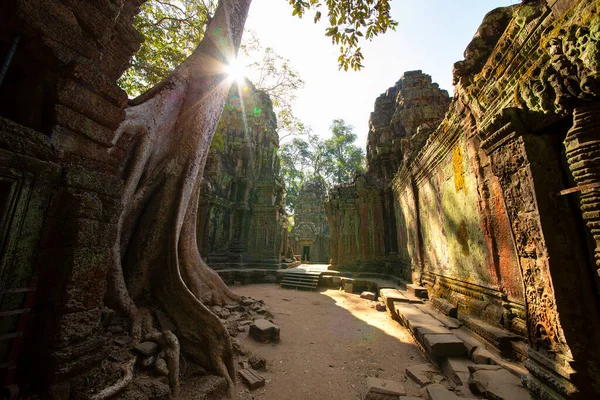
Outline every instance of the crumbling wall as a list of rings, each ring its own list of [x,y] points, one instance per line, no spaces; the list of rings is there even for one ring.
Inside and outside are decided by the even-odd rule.
[[[406,236],[398,237],[396,217],[403,213],[393,195],[391,186],[393,178],[404,159],[420,149],[429,135],[444,116],[450,101],[448,93],[432,82],[431,77],[419,71],[409,71],[404,73],[400,80],[377,99],[369,123],[370,127],[367,144],[367,173],[356,177],[353,183],[336,187],[331,190],[325,206],[331,228],[331,263],[335,268],[394,274],[410,279],[410,260],[397,254],[408,251],[405,246]]]
[[[2,358],[2,379],[11,380],[16,368],[17,383],[23,388],[39,390],[43,395],[67,398],[72,389],[85,393],[86,379],[81,375],[98,373],[94,368],[106,357],[107,341],[99,335],[107,272],[113,260],[112,250],[116,236],[123,182],[118,175],[119,161],[123,155],[123,148],[115,145],[114,132],[123,119],[127,96],[115,83],[127,66],[130,57],[138,48],[141,37],[132,27],[132,19],[143,0],[89,2],[48,0],[13,0],[0,4],[0,52],[3,60],[10,53],[13,59],[0,89],[0,165],[3,195],[9,195],[1,210],[2,230],[10,240],[2,247],[0,291],[12,293],[3,297],[2,312],[32,306],[35,318],[17,316],[2,325],[3,332],[11,333],[20,326],[17,320],[26,323],[25,344],[19,338],[6,342],[24,360],[34,359],[36,363],[10,364],[16,360]],[[34,296],[37,305],[30,303]]]
[[[458,306],[460,321],[494,346],[499,346],[493,330],[502,327],[527,338],[527,351],[513,345],[513,356],[524,359],[529,372],[525,380],[529,389],[538,397],[555,396],[593,398],[600,391],[598,370],[599,342],[595,333],[600,322],[598,308],[598,279],[594,258],[599,259],[597,224],[598,174],[597,83],[600,19],[595,1],[530,2],[489,12],[465,54],[465,60],[455,65],[455,96],[445,118],[430,136],[423,148],[405,158],[394,180],[395,197],[402,207],[396,212],[401,262],[411,267],[413,280],[428,286],[432,297],[441,297]]]

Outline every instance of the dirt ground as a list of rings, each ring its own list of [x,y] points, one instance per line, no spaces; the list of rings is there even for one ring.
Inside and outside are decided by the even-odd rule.
[[[277,343],[260,343],[248,337],[238,336],[242,346],[267,360],[267,371],[259,373],[266,378],[266,386],[250,392],[238,379],[235,390],[237,399],[291,400],[308,399],[362,399],[365,392],[366,378],[370,376],[393,380],[403,383],[409,396],[422,396],[424,391],[405,375],[405,367],[427,362],[408,331],[391,318],[387,312],[379,312],[374,308],[375,302],[363,299],[358,295],[336,290],[323,290],[316,292],[283,289],[273,283],[236,287],[235,291],[241,295],[264,301],[275,317],[274,322],[281,327],[281,340]]]

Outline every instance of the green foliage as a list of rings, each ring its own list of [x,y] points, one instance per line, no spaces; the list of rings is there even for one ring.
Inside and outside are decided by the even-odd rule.
[[[141,6],[141,12],[135,17],[134,26],[144,37],[143,45],[133,58],[131,66],[119,80],[119,85],[132,97],[141,94],[161,81],[190,55],[203,38],[205,29],[218,4],[218,0],[149,0]],[[390,16],[390,0],[287,0],[293,6],[293,14],[301,18],[310,10],[314,11],[314,23],[321,21],[323,5],[327,10],[329,26],[324,35],[331,37],[333,45],[340,45],[339,68],[346,70],[350,69],[361,70],[363,57],[359,44],[362,39],[370,40],[390,29],[394,30],[397,24]],[[294,118],[288,105],[293,99],[288,100],[279,93],[301,87],[303,82],[289,65],[289,61],[279,56],[268,47],[264,52],[262,60],[256,62],[254,66],[260,68],[261,77],[268,78],[271,82],[258,83],[257,86],[272,95],[283,127],[289,132],[297,132],[299,122]],[[248,48],[253,47],[250,41]]]
[[[131,66],[119,80],[119,84],[132,98],[146,91],[161,81],[190,55],[200,42],[204,35],[205,28],[216,8],[217,0],[149,0],[141,6],[141,12],[134,18],[134,27],[145,37],[140,49],[133,57]]]
[[[291,135],[297,135],[304,129],[303,125],[293,113],[293,104],[296,98],[296,92],[304,86],[304,82],[295,68],[291,65],[289,60],[281,56],[269,47],[263,48],[253,32],[246,32],[240,50],[248,59],[253,60],[246,68],[249,76],[257,88],[268,94],[273,102],[273,107],[276,114],[280,140]]]
[[[395,30],[398,23],[390,18],[390,0],[288,0],[293,7],[293,14],[302,18],[309,9],[315,11],[314,20],[315,24],[321,20],[323,4],[327,9],[327,14],[329,25],[324,35],[331,37],[333,45],[340,45],[340,55],[338,59],[339,68],[346,71],[350,68],[358,71],[363,67],[362,63],[363,57],[359,43],[361,39],[371,40],[378,35],[386,33],[388,29]]]
[[[357,138],[352,126],[346,124],[344,120],[335,119],[330,127],[332,136],[324,140],[313,134],[308,130],[303,134],[307,138],[295,137],[291,142],[281,145],[279,154],[282,162],[281,175],[286,187],[286,204],[292,214],[295,208],[297,197],[306,181],[313,178],[321,179],[329,187],[350,181],[356,173],[364,171],[365,155],[363,149],[354,144]]]

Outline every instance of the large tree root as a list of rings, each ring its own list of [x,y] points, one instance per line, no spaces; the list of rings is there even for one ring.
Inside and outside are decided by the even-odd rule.
[[[116,395],[125,389],[133,380],[133,373],[134,367],[136,363],[136,359],[135,357],[123,364],[122,369],[124,373],[123,377],[118,382],[111,386],[103,390],[95,395],[91,397],[91,400],[106,400]]]

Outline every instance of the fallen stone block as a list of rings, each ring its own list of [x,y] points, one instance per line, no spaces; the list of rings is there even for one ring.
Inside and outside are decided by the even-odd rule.
[[[402,303],[395,303],[394,306],[399,319],[404,325],[408,327],[416,334],[416,329],[419,327],[430,327],[442,326],[442,324],[434,318],[429,315],[424,313],[413,305]]]
[[[408,291],[414,294],[416,297],[421,298],[428,298],[428,291],[426,288],[416,284],[407,284],[406,286]]]
[[[376,294],[371,292],[365,291],[360,294],[360,296],[361,298],[369,300],[375,300],[376,296]]]
[[[492,360],[493,356],[489,351],[480,347],[477,347],[472,353],[470,357],[475,364],[492,364]]]
[[[429,400],[464,400],[468,398],[466,398],[457,396],[456,394],[450,391],[440,384],[433,384],[426,387],[427,395]],[[475,400],[474,398],[469,400]]]
[[[409,396],[400,396],[399,400],[423,400],[423,399],[419,397]]]
[[[386,304],[382,302],[378,302],[375,307],[377,311],[385,312],[387,309]]]
[[[407,367],[405,371],[406,375],[422,387],[430,383],[431,383],[431,377],[439,372],[436,367],[431,364],[419,364],[411,367]]]
[[[353,293],[353,283],[349,282],[345,282],[344,285],[344,291],[347,293]]]
[[[442,312],[446,315],[453,318],[457,318],[458,312],[458,310],[457,306],[451,303],[445,299],[437,297],[433,297],[432,300],[433,305]]]
[[[242,369],[238,371],[238,373],[242,381],[250,388],[248,389],[254,390],[265,385],[265,379],[254,371],[247,369]]]
[[[466,349],[463,342],[453,334],[426,334],[424,336],[423,345],[430,354],[435,357],[462,357],[466,355]]]
[[[258,319],[250,326],[249,335],[255,339],[262,342],[278,341],[280,337],[280,327],[272,323],[265,319]]]
[[[439,321],[445,326],[449,329],[458,329],[461,325],[460,321],[454,318],[450,318],[442,313],[434,307],[428,304],[419,304],[415,306],[420,310],[430,315],[435,318]]]
[[[441,363],[442,369],[448,378],[457,385],[460,386],[468,385],[470,376],[469,366],[474,365],[472,361],[467,358],[457,357],[449,357],[443,359]]]
[[[367,391],[364,400],[394,400],[398,399],[398,396],[406,395],[406,391],[402,384],[391,380],[386,380],[378,378],[372,377],[367,377]]]
[[[437,325],[433,324],[434,325],[425,325],[416,327],[414,332],[416,337],[419,342],[423,343],[424,335],[429,334],[451,334],[451,331],[441,325]]]
[[[484,395],[487,399],[502,400],[530,400],[529,392],[524,388],[519,378],[518,378],[503,368],[495,370],[481,369],[474,371],[471,375],[469,382],[469,386],[472,392]]]

